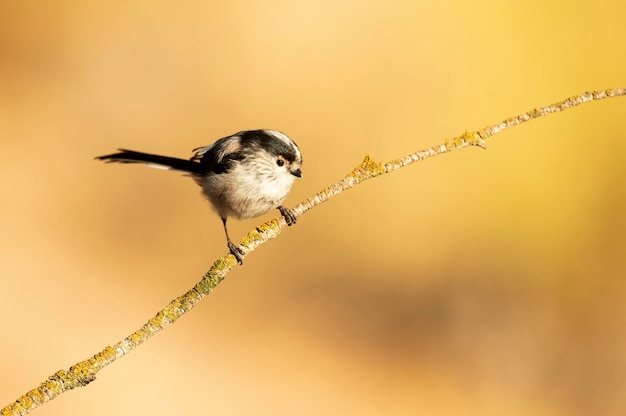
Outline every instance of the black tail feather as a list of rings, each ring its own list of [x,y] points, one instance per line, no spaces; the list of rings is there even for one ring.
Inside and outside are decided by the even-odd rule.
[[[95,159],[104,161],[108,163],[139,163],[159,165],[170,169],[197,174],[202,174],[203,170],[201,164],[194,161],[176,158],[145,153],[122,149],[118,149],[119,153],[95,157]]]

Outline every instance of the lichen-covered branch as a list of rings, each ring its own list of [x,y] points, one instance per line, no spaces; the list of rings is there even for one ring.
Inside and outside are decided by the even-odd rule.
[[[113,346],[109,346],[89,359],[80,362],[66,370],[61,370],[52,375],[38,387],[30,391],[0,411],[1,416],[23,415],[66,391],[89,384],[100,370],[130,352],[190,310],[216,287],[237,263],[231,254],[217,260],[210,269],[195,286],[186,293],[172,301],[139,329]],[[299,216],[318,205],[368,179],[392,172],[415,162],[470,146],[487,147],[484,140],[506,129],[543,116],[568,109],[588,102],[606,98],[626,95],[626,88],[586,92],[545,107],[538,108],[476,131],[466,132],[459,136],[448,140],[443,144],[425,149],[385,163],[376,162],[370,154],[344,178],[314,195],[298,205],[293,210],[295,215]],[[243,250],[246,255],[262,244],[278,236],[286,221],[282,218],[269,221],[261,225],[247,235],[242,241]]]

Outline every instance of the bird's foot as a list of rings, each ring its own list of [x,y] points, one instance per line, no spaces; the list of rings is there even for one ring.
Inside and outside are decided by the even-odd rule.
[[[296,223],[297,222],[297,218],[294,212],[290,209],[283,206],[278,206],[277,208],[280,212],[281,214],[284,218],[288,226],[290,226]]]
[[[242,265],[242,261],[244,253],[240,248],[230,241],[228,241],[227,243],[231,254],[232,254],[240,265]]]

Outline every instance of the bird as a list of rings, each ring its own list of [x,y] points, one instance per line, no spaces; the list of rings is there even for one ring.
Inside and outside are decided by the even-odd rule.
[[[242,131],[219,139],[212,144],[194,149],[190,160],[122,149],[115,153],[94,158],[109,163],[137,163],[160,169],[180,171],[191,177],[202,189],[202,193],[222,220],[228,248],[239,264],[243,263],[242,258],[245,254],[240,247],[233,243],[228,233],[227,222],[228,218],[248,219],[260,216],[274,209],[278,209],[289,226],[296,223],[296,215],[292,210],[282,205],[296,179],[303,176],[301,168],[303,161],[299,147],[290,137],[280,131],[268,129]]]

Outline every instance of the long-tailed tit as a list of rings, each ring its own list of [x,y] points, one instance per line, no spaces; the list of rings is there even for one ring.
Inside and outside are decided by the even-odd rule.
[[[229,250],[241,265],[243,252],[230,239],[226,225],[228,218],[246,219],[259,216],[277,207],[289,226],[296,222],[296,218],[291,210],[281,205],[289,192],[295,179],[301,177],[302,155],[296,143],[285,134],[274,130],[254,130],[240,132],[220,139],[210,145],[194,149],[194,155],[188,160],[120,149],[118,153],[97,157],[96,159],[108,162],[129,163],[142,163],[151,167],[185,172],[194,179],[222,220]]]

